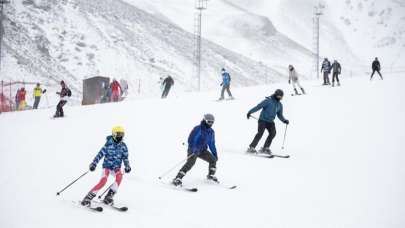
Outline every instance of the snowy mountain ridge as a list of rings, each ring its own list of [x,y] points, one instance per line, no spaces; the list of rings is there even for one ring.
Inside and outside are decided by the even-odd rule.
[[[50,80],[56,82],[64,78],[76,91],[81,91],[81,79],[91,76],[100,75],[127,79],[133,88],[140,78],[145,92],[153,94],[159,92],[159,88],[156,84],[160,77],[169,74],[175,76],[177,86],[185,90],[196,87],[193,69],[194,36],[176,26],[151,15],[133,6],[120,1],[103,0],[97,1],[74,0],[70,1],[16,1],[5,7],[5,59],[3,63],[3,68],[5,79],[22,80]],[[251,85],[266,81],[270,82],[280,80],[282,74],[260,62],[252,60],[237,53],[226,49],[209,41],[204,40],[202,73],[203,77],[202,88],[211,88],[219,85],[220,79],[219,71],[222,67],[226,67],[233,76],[234,85]]]

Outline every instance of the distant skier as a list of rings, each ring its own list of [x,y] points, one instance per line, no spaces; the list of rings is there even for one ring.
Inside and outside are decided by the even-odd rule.
[[[289,65],[288,70],[289,68],[289,84],[293,83],[292,84],[294,89],[294,91],[296,95],[300,95],[297,90],[296,86],[298,86],[301,90],[303,95],[304,93],[305,95],[305,91],[304,89],[300,84],[299,80],[298,75],[295,69],[292,65]]]
[[[335,59],[331,67],[332,69],[332,76],[333,74],[332,81],[332,87],[336,86],[335,85],[335,78],[337,82],[337,86],[340,86],[339,75],[340,73],[341,75],[341,67],[340,63],[336,60]]]
[[[116,102],[120,101],[121,97],[121,94],[122,90],[121,86],[117,80],[115,79],[113,79],[113,82],[111,84],[111,102]]]
[[[375,72],[377,72],[379,75],[382,81],[383,79],[383,78],[380,72],[381,68],[380,62],[379,61],[377,57],[375,57],[375,59],[372,63],[372,73],[370,78],[370,82],[371,81]]]
[[[19,97],[20,89],[17,89],[15,97],[15,110],[17,111],[19,107]]]
[[[26,106],[26,91],[24,87],[23,87],[19,90],[18,95],[18,110],[20,111],[25,110]]]
[[[123,175],[121,171],[121,166],[124,162],[125,170],[124,168],[125,173],[129,173],[131,169],[128,158],[128,149],[126,145],[123,141],[124,135],[125,134],[124,130],[121,126],[117,126],[112,129],[112,135],[108,136],[105,144],[96,156],[91,164],[90,163],[89,170],[94,171],[99,161],[104,157],[102,176],[98,184],[93,187],[90,191],[84,198],[81,203],[84,206],[89,206],[92,200],[97,194],[100,189],[104,187],[108,179],[109,175],[115,176],[115,181],[103,200],[104,204],[113,205],[113,198],[117,191],[119,186],[121,183]]]
[[[72,95],[71,91],[66,85],[64,81],[62,80],[60,83],[61,87],[62,87],[60,92],[55,92],[60,96],[60,100],[59,103],[58,103],[56,108],[56,112],[53,118],[64,117],[64,114],[63,107],[67,102],[67,98],[71,96]]]
[[[215,178],[216,168],[216,163],[218,159],[216,147],[215,142],[215,134],[212,126],[215,120],[214,116],[211,114],[205,114],[203,119],[199,125],[193,128],[188,138],[188,152],[187,150],[188,157],[187,161],[183,167],[180,170],[177,175],[172,182],[173,185],[178,186],[182,184],[182,179],[186,174],[194,165],[197,159],[197,157],[209,163],[209,168],[208,172],[207,179],[213,181],[218,182],[217,176]],[[208,150],[209,147],[210,153]]]
[[[41,85],[40,87],[40,83],[37,83],[36,86],[33,91],[34,99],[33,109],[37,109],[42,95],[46,92],[46,89],[42,90]]]
[[[128,94],[128,88],[129,90],[128,82],[126,80],[122,79],[121,78],[120,83],[122,89],[121,93],[121,97],[126,97]]]
[[[326,58],[325,58],[322,64],[321,72],[323,72],[323,77],[324,81],[323,85],[330,85],[329,75],[331,70],[331,65],[328,59]]]
[[[171,88],[174,84],[174,82],[173,78],[169,75],[163,80],[162,84],[163,90],[161,98],[163,99],[167,97]]]
[[[220,96],[219,100],[224,100],[224,96],[225,90],[226,90],[230,99],[234,99],[233,98],[232,94],[230,90],[231,77],[229,73],[223,68],[222,69],[222,83],[219,85],[222,86],[221,94],[221,98]]]
[[[247,113],[247,118],[249,119],[253,113],[258,112],[256,111],[262,110],[258,121],[258,131],[247,151],[249,153],[257,153],[255,148],[263,135],[266,128],[269,134],[265,142],[263,147],[259,151],[259,153],[265,153],[271,155],[271,151],[269,148],[272,142],[272,141],[276,134],[276,129],[275,125],[274,120],[276,116],[285,124],[289,124],[289,120],[285,119],[283,115],[283,106],[281,102],[284,95],[284,93],[281,89],[277,89],[271,97],[266,97],[263,101],[253,108]]]

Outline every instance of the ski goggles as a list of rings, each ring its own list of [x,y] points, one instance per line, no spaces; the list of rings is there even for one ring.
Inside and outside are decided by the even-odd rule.
[[[208,125],[213,125],[214,123],[214,121],[212,120],[205,120]]]
[[[115,137],[124,137],[125,133],[123,132],[116,132],[112,135]]]

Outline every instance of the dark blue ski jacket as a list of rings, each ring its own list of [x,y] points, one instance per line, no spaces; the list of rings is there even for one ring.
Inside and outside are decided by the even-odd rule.
[[[128,150],[126,144],[123,142],[116,143],[112,138],[112,136],[108,136],[107,138],[107,142],[105,144],[96,156],[93,161],[93,164],[97,164],[104,156],[103,168],[106,168],[115,171],[116,169],[120,169],[121,167],[122,162],[124,162],[125,167],[130,167],[128,157]]]
[[[251,114],[258,111],[258,110],[262,109],[259,119],[268,122],[274,122],[274,120],[276,116],[283,122],[287,121],[286,120],[283,115],[283,108],[282,103],[272,96],[268,97],[266,97],[263,101],[249,111],[248,113]]]
[[[188,149],[194,154],[198,155],[202,152],[207,150],[209,146],[209,148],[213,156],[217,158],[217,152],[215,144],[215,133],[213,129],[209,127],[208,128],[202,120],[201,124],[193,128],[188,138]]]

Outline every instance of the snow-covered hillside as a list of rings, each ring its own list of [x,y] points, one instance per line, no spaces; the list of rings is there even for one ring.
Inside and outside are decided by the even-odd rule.
[[[254,1],[246,0],[233,0],[232,3],[258,14],[269,18],[278,30],[297,42],[306,47],[313,47],[312,19],[314,11],[314,6],[321,5],[323,14],[321,18],[320,42],[321,46],[320,51],[322,56],[339,59],[348,68],[352,68],[356,70],[364,71],[369,69],[370,63],[375,56],[379,56],[385,69],[396,68],[405,68],[405,57],[403,54],[405,46],[405,2],[401,0],[387,0],[383,1],[373,0],[346,0],[342,1],[326,0],[274,0],[270,1],[264,0],[258,0]]]
[[[22,80],[29,81],[56,82],[63,78],[79,95],[81,91],[81,79],[91,76],[102,75],[111,77],[128,79],[130,85],[133,89],[140,78],[145,93],[155,93],[159,91],[159,86],[155,85],[160,77],[169,74],[175,76],[177,86],[184,90],[196,87],[190,83],[195,80],[193,72],[193,64],[194,40],[193,35],[171,23],[154,16],[134,6],[118,0],[101,0],[97,1],[77,0],[64,1],[46,0],[39,1],[27,0],[18,0],[5,6],[5,31],[4,40],[5,46],[2,73],[4,79]],[[204,89],[218,86],[220,79],[219,72],[222,67],[226,67],[233,76],[234,85],[251,85],[266,81],[271,82],[279,80],[282,75],[268,66],[226,49],[209,41],[204,40],[203,61],[203,74],[202,85]]]
[[[53,120],[49,118],[54,111],[49,109],[0,114],[1,135],[0,140],[1,163],[0,168],[0,226],[9,228],[98,227],[199,227],[213,228],[234,227],[306,227],[315,228],[336,227],[401,228],[405,226],[405,186],[404,121],[405,107],[404,77],[388,75],[384,81],[376,80],[371,82],[365,77],[343,80],[343,87],[331,88],[315,86],[318,82],[303,83],[309,94],[305,96],[292,97],[288,95],[283,99],[285,115],[290,121],[284,152],[280,149],[284,127],[280,122],[276,122],[278,134],[272,146],[273,152],[291,154],[289,159],[267,159],[248,156],[243,153],[256,131],[256,120],[246,120],[246,112],[277,88],[284,88],[287,94],[291,91],[287,84],[247,88],[234,90],[236,101],[214,102],[218,94],[209,92],[164,100],[141,100],[93,106],[65,108],[66,118]],[[126,130],[125,140],[130,150],[130,160],[133,171],[125,177],[115,200],[130,207],[126,214],[106,209],[100,215],[72,205],[71,201],[80,200],[99,179],[101,170],[99,166],[96,172],[88,174],[60,196],[55,196],[56,192],[70,181],[87,170],[89,164],[102,145],[112,126],[122,124]],[[218,177],[225,184],[237,184],[237,190],[227,190],[204,182],[207,166],[206,162],[198,161],[195,167],[184,179],[185,184],[199,187],[198,193],[189,193],[173,190],[160,183],[157,178],[160,174],[185,157],[186,153],[182,143],[186,141],[189,132],[201,119],[205,112],[212,112],[216,117],[215,125],[217,147],[219,152]],[[176,173],[172,173],[165,181],[170,180]]]
[[[290,64],[294,64],[305,73],[304,76],[309,77],[308,73],[312,65],[313,53],[309,50],[311,47],[305,47],[290,39],[282,33],[278,31],[268,17],[257,15],[249,11],[234,4],[230,1],[216,0],[218,1],[209,1],[207,9],[203,11],[202,28],[202,36],[225,47],[273,67],[283,73],[286,73],[286,67]],[[195,5],[194,1],[168,0],[157,0],[153,1],[141,0],[124,0],[127,2],[143,9],[157,16],[173,22],[189,32],[194,32],[195,24]]]

